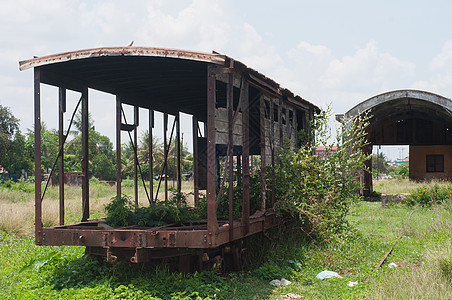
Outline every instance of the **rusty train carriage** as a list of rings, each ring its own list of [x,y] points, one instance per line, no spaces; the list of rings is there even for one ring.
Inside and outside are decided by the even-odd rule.
[[[200,269],[214,255],[219,254],[228,259],[231,268],[240,268],[241,242],[243,238],[275,226],[278,222],[274,210],[265,208],[275,201],[274,185],[270,196],[265,193],[265,172],[266,166],[275,164],[275,153],[279,147],[295,145],[299,130],[306,130],[308,122],[318,108],[261,74],[239,62],[223,55],[168,49],[144,47],[114,47],[76,51],[36,58],[20,62],[20,70],[34,68],[35,146],[35,236],[37,245],[75,245],[86,246],[86,253],[106,256],[108,261],[127,259],[134,263],[162,257],[179,257],[179,268],[187,271],[194,262]],[[137,141],[138,109],[149,110],[149,131],[152,138],[154,110],[164,113],[164,144],[167,149],[168,114],[176,117],[172,130],[176,127],[176,145],[180,145],[180,112],[192,115],[193,148],[194,160],[193,173],[195,205],[201,190],[206,190],[207,204],[207,218],[192,226],[181,227],[169,226],[154,228],[137,227],[113,228],[107,225],[104,220],[91,220],[89,207],[88,136],[88,100],[88,88],[116,95],[116,122],[117,194],[121,196],[121,130],[133,132],[135,146]],[[66,110],[66,90],[80,92],[82,115],[82,218],[79,224],[64,224],[64,184],[60,175],[60,226],[43,227],[42,222],[43,191],[41,185],[41,110],[40,89],[41,83],[59,87],[59,123],[60,149],[64,141],[63,117]],[[217,195],[225,186],[225,178],[233,178],[233,158],[237,161],[238,184],[242,185],[242,199],[233,199],[232,183],[229,187],[229,217],[226,221],[217,219]],[[261,156],[261,210],[250,212],[249,178],[251,156]],[[122,109],[122,103],[134,106],[134,121],[127,123]],[[233,201],[244,201],[241,219],[234,219],[232,213]],[[155,201],[152,185],[152,153],[151,149],[149,202]],[[177,188],[181,189],[180,152],[178,148],[178,165]],[[138,204],[138,179],[135,159],[135,200]],[[219,174],[221,155],[226,161],[223,174]],[[59,159],[59,173],[64,171],[62,155]],[[165,177],[164,191],[167,198],[167,182]],[[204,137],[200,134],[204,124]]]

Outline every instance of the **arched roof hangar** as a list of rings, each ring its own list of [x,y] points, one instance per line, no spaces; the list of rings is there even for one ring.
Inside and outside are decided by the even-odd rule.
[[[371,144],[378,145],[452,145],[452,100],[430,92],[415,90],[398,90],[381,94],[370,98],[362,102],[351,109],[344,115],[345,119],[353,118],[362,112],[369,111],[372,116],[368,130],[368,139]]]

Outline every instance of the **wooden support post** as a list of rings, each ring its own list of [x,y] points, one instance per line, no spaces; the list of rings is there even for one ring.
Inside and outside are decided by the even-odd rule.
[[[88,105],[88,89],[86,88],[82,93],[82,155],[82,160],[81,164],[83,176],[82,174],[82,222],[89,220],[89,158],[89,149],[88,134],[89,130]]]
[[[41,122],[40,91],[40,87],[41,73],[39,68],[34,68],[34,120],[35,142],[34,154],[35,162],[35,243],[40,246],[42,243],[41,237],[42,233],[42,210],[41,187],[42,178],[41,167]]]
[[[215,73],[216,67],[209,65],[207,68],[207,192],[207,217],[208,221],[207,226],[209,237],[209,246],[214,246],[214,235],[218,230],[218,226],[216,206],[216,140],[215,119],[216,97],[216,78]]]
[[[117,197],[121,197],[121,98],[118,96],[116,96],[116,181],[117,193]]]
[[[270,142],[271,148],[270,146],[271,156],[271,161],[272,169],[271,180],[272,184],[271,193],[271,202],[273,207],[275,200],[275,169],[274,171],[275,165],[275,142],[274,121],[275,123],[274,116],[274,103],[272,99],[270,102],[270,118],[271,124],[270,129],[271,127],[270,138]]]
[[[233,138],[233,114],[234,110],[233,103],[233,82],[234,78],[233,73],[229,73],[229,81],[227,85],[227,89],[226,93],[228,113],[228,154],[227,152],[229,163],[228,187],[229,205],[229,241],[233,241],[233,227],[234,197],[233,199],[234,194],[233,169],[233,145],[234,147]]]
[[[291,132],[290,130],[291,126],[289,118],[289,109],[290,108],[286,107],[286,112],[285,116],[286,118],[286,122],[285,127],[286,125],[285,136],[285,140],[287,140],[288,144],[288,145],[285,144],[284,146],[287,148],[291,147],[290,146]]]
[[[298,110],[294,109],[293,114],[292,126],[293,130],[293,143],[292,143],[295,148],[299,147],[301,145],[298,145],[298,134],[297,127],[298,129],[297,123],[298,125],[297,115],[296,111]],[[311,131],[309,130],[311,129],[304,129],[308,131],[307,132]]]
[[[279,98],[278,113],[278,117],[279,135],[279,146],[281,149],[284,145],[283,134],[283,129],[282,118],[283,120],[282,111],[282,106],[283,104],[282,97]]]
[[[242,143],[243,147],[242,156],[243,180],[242,179],[243,187],[243,191],[242,198],[243,203],[242,210],[242,224],[244,227],[244,234],[248,234],[250,227],[250,202],[249,204],[250,196],[250,184],[249,161],[249,99],[248,82],[246,80],[243,82],[241,94],[243,98],[242,99],[242,105],[241,109],[242,113]]]
[[[64,154],[65,153],[61,152],[59,158],[59,217],[59,225],[64,225],[64,166]],[[64,140],[64,127],[63,129],[64,121],[64,114],[66,111],[66,89],[60,87],[59,90],[59,149],[62,149],[63,144]]]
[[[198,144],[197,139],[198,141],[198,131],[199,129],[197,117],[193,116],[192,123],[193,146],[193,175],[192,173],[193,178],[194,200],[194,204],[196,208],[198,206],[199,198],[198,176],[198,169],[199,159]]]
[[[266,204],[266,131],[265,129],[267,121],[265,117],[265,100],[261,95],[260,100],[260,143],[261,165],[261,210],[265,210]]]

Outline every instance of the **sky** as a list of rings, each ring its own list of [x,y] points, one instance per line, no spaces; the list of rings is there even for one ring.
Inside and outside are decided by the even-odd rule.
[[[8,107],[20,121],[22,133],[33,127],[33,70],[19,71],[18,62],[37,56],[104,46],[126,46],[133,40],[135,46],[146,46],[185,49],[206,52],[216,51],[240,61],[266,75],[298,95],[322,108],[330,105],[334,113],[344,113],[359,103],[377,94],[400,89],[419,89],[435,93],[448,98],[452,98],[452,1],[407,1],[385,0],[376,1],[352,0],[245,1],[231,0],[122,1],[0,0],[0,104]],[[93,92],[90,96],[90,110],[95,121],[96,130],[109,137],[114,144],[114,104],[110,95]],[[57,128],[57,89],[43,86],[42,97],[43,120],[49,128]],[[400,146],[383,151],[391,160],[401,156]],[[191,128],[186,117],[181,129],[188,142]],[[74,106],[78,95],[69,95],[68,111]]]

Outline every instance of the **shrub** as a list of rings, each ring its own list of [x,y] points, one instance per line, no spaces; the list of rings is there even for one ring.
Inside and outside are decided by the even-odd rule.
[[[198,210],[188,207],[183,199],[186,199],[186,195],[182,193],[173,194],[171,200],[154,203],[150,206],[142,207],[135,207],[130,198],[126,196],[120,197],[114,197],[110,203],[105,207],[106,213],[107,211],[106,223],[112,226],[123,226],[138,225],[148,227],[160,226],[177,223],[177,224],[186,225],[190,224],[199,219],[200,216]]]
[[[34,191],[34,184],[30,183],[21,177],[17,182],[11,181],[13,180],[4,181],[0,181],[0,188],[3,188],[16,191],[21,191],[27,193],[33,193]]]
[[[444,185],[438,185],[437,183],[432,186],[423,185],[415,190],[409,195],[407,197],[405,202],[409,205],[419,205],[423,207],[429,207],[435,204],[440,204],[444,203],[448,200],[452,199],[452,184]]]
[[[285,149],[278,154],[279,162],[276,166],[276,181],[278,205],[281,210],[290,213],[294,219],[299,220],[303,223],[302,229],[313,238],[325,239],[333,234],[338,233],[347,227],[346,217],[352,203],[360,199],[358,192],[361,187],[355,176],[365,168],[364,162],[370,158],[363,153],[362,148],[366,145],[364,128],[368,125],[368,116],[363,114],[347,124],[343,124],[342,131],[338,132],[336,141],[337,151],[332,151],[334,143],[328,142],[331,140],[328,126],[329,112],[323,112],[315,118],[311,124],[312,134],[316,138],[315,142],[304,144],[298,149]],[[315,148],[320,145],[326,145],[326,156],[320,157],[315,155]]]

